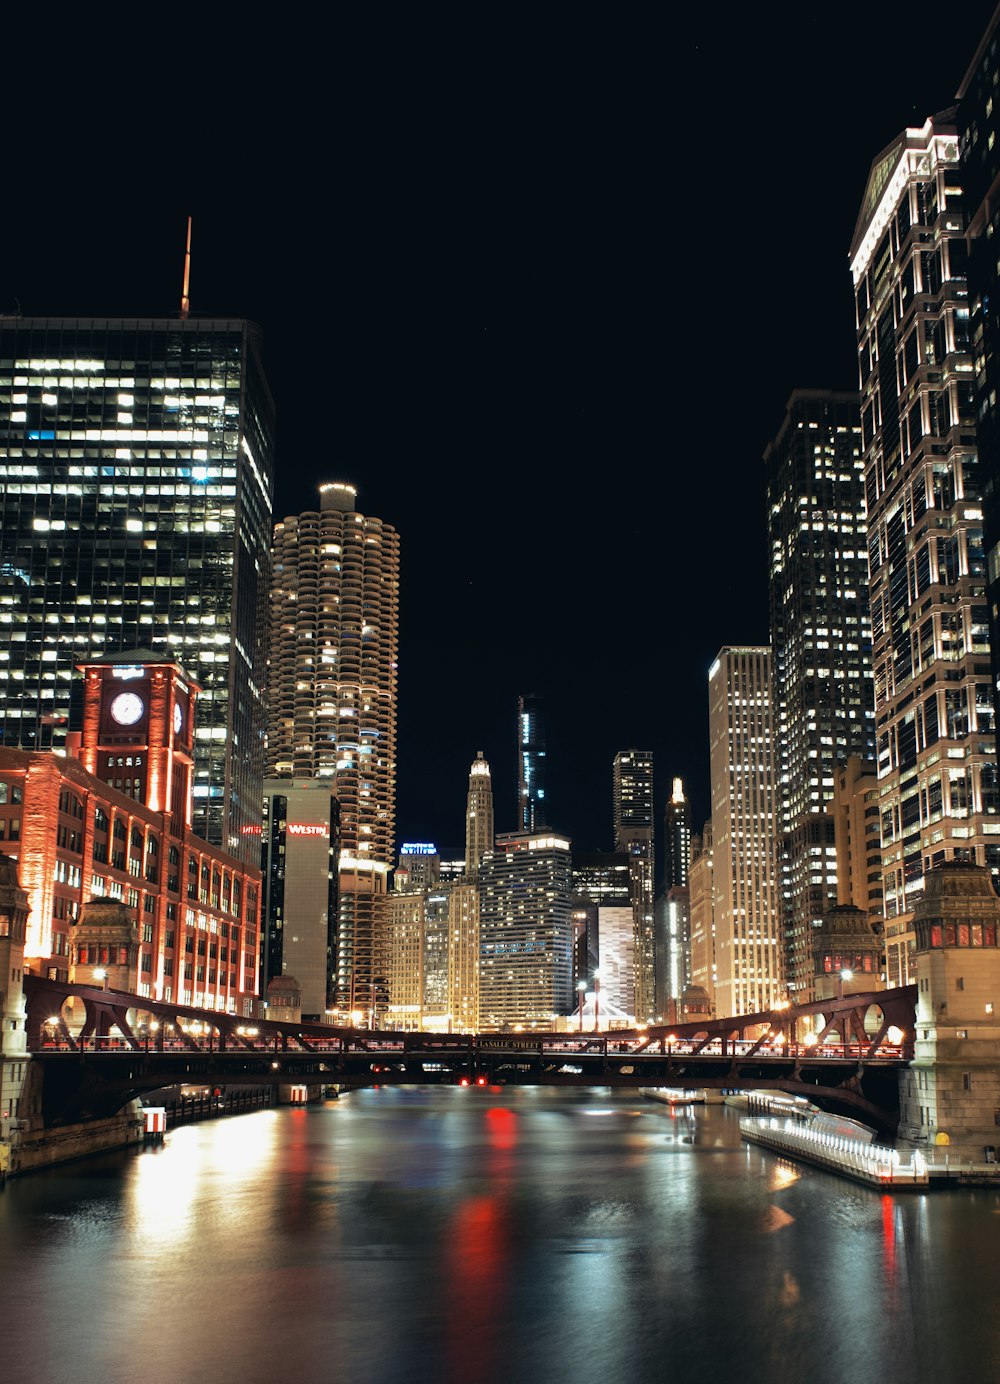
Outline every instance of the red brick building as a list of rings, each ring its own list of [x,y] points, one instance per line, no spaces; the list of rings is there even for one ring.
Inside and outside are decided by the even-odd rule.
[[[20,881],[31,903],[25,950],[25,969],[66,979],[91,980],[95,969],[107,970],[111,985],[155,998],[249,1015],[257,1011],[260,874],[194,835],[191,830],[192,754],[197,687],[176,663],[139,653],[81,664],[84,681],[83,731],[68,738],[69,756],[0,748],[0,849],[18,860]]]

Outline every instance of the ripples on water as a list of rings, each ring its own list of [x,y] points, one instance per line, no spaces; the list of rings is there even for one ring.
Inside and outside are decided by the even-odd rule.
[[[1000,1378],[1000,1332],[994,1307],[1000,1195],[978,1191],[892,1199],[740,1144],[735,1113],[721,1107],[677,1110],[606,1091],[436,1089],[369,1091],[305,1110],[273,1110],[174,1130],[163,1149],[96,1160],[13,1182],[0,1197],[0,1379],[23,1384],[258,1381],[462,1384],[733,1381],[968,1384]]]

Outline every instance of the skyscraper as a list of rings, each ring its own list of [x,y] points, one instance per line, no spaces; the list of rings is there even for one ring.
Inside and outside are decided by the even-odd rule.
[[[867,760],[874,757],[874,720],[867,580],[867,533],[858,395],[824,390],[794,390],[781,427],[764,454],[767,481],[773,695],[780,769],[783,891],[783,967],[789,998],[800,1002],[813,999],[813,934],[837,896],[836,857],[832,818],[824,813],[833,796],[837,766],[853,754]]]
[[[973,357],[970,347],[962,186],[954,112],[946,112],[902,133],[873,163],[851,248],[851,268],[855,288],[862,399],[862,440],[868,512],[870,588],[882,858],[889,984],[906,983],[913,938],[910,920],[930,867],[953,859],[1000,866],[1000,796],[998,792],[982,516],[975,428]]]
[[[4,535],[0,572],[0,712],[4,744],[30,749],[62,748],[69,724],[73,665],[82,660],[143,648],[187,666],[202,688],[194,754],[194,830],[211,843],[248,861],[259,845],[264,720],[265,620],[273,480],[272,405],[262,366],[259,329],[245,320],[0,319],[0,520]]]
[[[1000,212],[995,190],[1000,173],[1000,69],[996,59],[1000,13],[995,11],[959,90],[958,129],[969,252],[968,275],[971,349],[975,370],[977,444],[980,464],[984,540],[995,704],[1000,706],[1000,310],[1000,269],[996,249]]]
[[[691,842],[689,805],[685,795],[682,778],[674,777],[672,781],[672,792],[664,810],[664,891],[688,884]]]
[[[554,833],[501,833],[480,866],[480,1024],[486,1030],[519,1025],[530,1028],[551,1029],[554,1015],[570,1013],[574,1006],[573,978],[572,859],[569,839]]]
[[[304,777],[299,779],[264,779],[261,867],[263,896],[260,956],[260,986],[265,997],[269,982],[280,976],[292,977],[299,983],[302,1018],[320,1021],[335,1002],[335,956],[338,915],[339,806],[329,782]]]
[[[715,947],[715,1007],[720,1017],[769,1009],[782,997],[783,984],[780,927],[780,880],[778,835],[780,807],[776,768],[770,649],[766,647],[723,648],[709,670],[709,712]]]
[[[617,753],[613,762],[613,816],[615,849],[629,856],[635,943],[634,967],[635,981],[635,1016],[638,1021],[645,1022],[655,1017],[654,914],[654,817],[652,752],[632,749]]]
[[[494,822],[492,787],[490,767],[480,750],[470,770],[466,817],[466,847],[465,870],[467,879],[472,880],[477,876],[479,864],[486,852],[493,848]]]
[[[518,769],[518,802],[517,819],[521,830],[531,832],[542,828],[546,821],[545,780],[546,756],[543,699],[535,694],[519,696],[517,718]]]
[[[320,486],[320,510],[286,518],[275,526],[269,634],[268,777],[312,776],[330,780],[340,804],[339,915],[337,931],[335,1001],[340,1009],[354,1009],[379,982],[375,958],[375,903],[386,891],[387,874],[393,863],[396,771],[399,539],[393,526],[356,510],[356,491],[351,485],[332,483]]]

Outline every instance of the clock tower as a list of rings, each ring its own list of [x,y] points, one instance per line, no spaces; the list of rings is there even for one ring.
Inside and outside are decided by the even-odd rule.
[[[95,776],[156,812],[170,813],[172,833],[179,835],[192,821],[194,714],[199,687],[176,663],[145,649],[93,660],[76,665],[83,675],[83,715],[78,757],[85,768]]]

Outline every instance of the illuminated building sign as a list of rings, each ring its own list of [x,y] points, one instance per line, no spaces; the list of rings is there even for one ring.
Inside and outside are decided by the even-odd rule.
[[[144,677],[146,673],[146,668],[136,665],[129,665],[112,669],[112,674],[116,679],[127,680]]]
[[[401,855],[419,855],[424,856],[437,854],[437,849],[435,845],[431,843],[403,843],[401,847]]]
[[[287,833],[294,835],[320,837],[326,837],[328,834],[328,827],[320,824],[309,824],[293,823],[289,822],[287,825]]]

